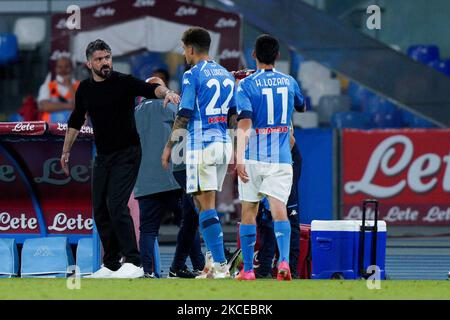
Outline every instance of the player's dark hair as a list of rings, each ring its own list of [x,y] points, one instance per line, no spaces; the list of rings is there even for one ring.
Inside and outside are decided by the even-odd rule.
[[[191,27],[184,32],[181,39],[185,46],[193,46],[197,53],[208,53],[210,48],[211,40],[210,34],[206,29],[199,27]]]
[[[105,51],[105,50],[110,53],[111,53],[111,49],[109,45],[107,43],[100,39],[98,39],[89,43],[86,49],[86,58],[89,60],[92,56],[95,51]]]
[[[263,34],[258,37],[255,44],[255,51],[257,60],[262,63],[270,65],[274,63],[279,53],[279,44],[278,40],[274,37],[267,34]]]

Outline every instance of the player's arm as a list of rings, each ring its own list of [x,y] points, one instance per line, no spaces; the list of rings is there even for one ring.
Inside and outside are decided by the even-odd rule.
[[[237,127],[238,122],[237,119],[238,117],[236,107],[230,107],[228,111],[227,118],[228,128],[231,129],[236,129]]]
[[[135,78],[131,76],[129,78],[129,83],[132,89],[133,96],[142,96],[151,99],[153,98],[164,99],[164,107],[170,102],[175,104],[179,104],[180,100],[180,96],[173,91],[169,89],[164,85],[160,85],[159,83],[147,83],[139,79]]]
[[[238,113],[237,115],[236,96],[236,92],[237,91],[233,92],[233,96],[230,102],[230,106],[227,113],[227,124],[229,129],[236,129],[237,127],[237,121]]]
[[[245,183],[249,181],[248,175],[245,169],[244,160],[244,156],[246,148],[249,138],[252,126],[252,120],[248,118],[242,118],[244,119],[239,119],[238,123],[237,136],[236,159],[237,167],[236,165],[237,172],[242,181]]]
[[[303,95],[297,82],[294,78],[291,77],[291,81],[293,82],[294,96],[294,107],[297,112],[306,112],[306,101]]]
[[[62,153],[61,159],[60,160],[61,166],[64,171],[66,175],[69,175],[69,164],[70,152],[73,145],[78,135],[81,128],[85,121],[87,111],[83,104],[82,97],[82,90],[81,85],[75,95],[75,107],[68,121],[68,128],[66,132]]]
[[[237,116],[237,135],[236,158],[236,166],[237,172],[241,180],[245,183],[249,181],[248,175],[245,169],[244,160],[245,151],[247,146],[252,127],[252,117],[253,113],[252,106],[249,96],[242,81],[238,87],[236,94]]]
[[[167,170],[169,166],[169,163],[173,146],[178,142],[177,138],[181,135],[182,137],[186,131],[189,122],[193,114],[195,104],[196,92],[196,83],[191,71],[189,71],[184,74],[183,79],[183,84],[182,91],[183,93],[178,112],[173,126],[172,131],[164,149],[161,158],[163,168]]]

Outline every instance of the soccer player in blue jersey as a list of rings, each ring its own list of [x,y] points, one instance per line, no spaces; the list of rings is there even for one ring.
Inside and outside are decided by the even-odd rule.
[[[223,183],[232,154],[232,147],[231,140],[227,132],[227,116],[229,105],[232,100],[235,84],[234,79],[228,71],[214,61],[209,58],[208,53],[211,41],[209,33],[204,28],[194,27],[183,32],[182,40],[184,53],[187,63],[193,67],[184,73],[182,84],[182,97],[170,140],[167,143],[162,156],[162,163],[167,169],[173,146],[178,140],[179,129],[187,128],[186,175],[187,179],[186,192],[194,195],[194,199],[199,213],[199,220],[200,230],[214,262],[211,267],[207,261],[203,275],[198,277],[219,278],[226,278],[230,277],[224,251],[223,234],[219,218],[215,206],[216,192],[221,191]]]
[[[277,39],[269,35],[262,35],[257,38],[253,55],[257,63],[257,71],[253,74],[240,81],[236,93],[237,116],[238,121],[236,157],[239,189],[239,195],[242,202],[242,219],[240,227],[240,236],[244,265],[237,279],[242,280],[254,280],[253,261],[254,246],[256,241],[256,218],[258,211],[258,205],[263,196],[268,198],[274,223],[274,230],[280,255],[277,280],[292,280],[289,265],[290,237],[291,229],[287,214],[286,206],[291,190],[293,175],[291,150],[290,145],[291,118],[294,108],[299,111],[305,111],[304,98],[296,81],[290,76],[277,71],[275,67],[275,61],[279,56],[279,44]]]

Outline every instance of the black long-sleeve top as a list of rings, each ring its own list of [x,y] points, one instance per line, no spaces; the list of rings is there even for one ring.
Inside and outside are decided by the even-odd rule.
[[[75,107],[68,121],[68,127],[80,130],[85,121],[86,111],[91,119],[94,132],[94,136],[98,154],[109,154],[140,143],[134,117],[135,97],[140,96],[148,98],[156,98],[155,89],[160,85],[156,84],[149,84],[132,76],[113,71],[111,75],[103,81],[97,82],[92,77],[81,82],[76,92],[75,99]]]

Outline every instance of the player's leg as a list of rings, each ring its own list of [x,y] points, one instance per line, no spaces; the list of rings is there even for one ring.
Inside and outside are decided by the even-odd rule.
[[[290,207],[288,204],[287,209],[287,213],[291,228],[290,250],[289,259],[289,263],[291,272],[293,279],[298,278],[297,268],[298,266],[298,262],[300,251],[300,222],[299,217],[298,210],[297,206]]]
[[[215,197],[216,191],[201,191],[194,196],[199,206],[199,220],[200,230],[206,243],[207,247],[211,252],[213,259],[215,263],[226,263],[223,241],[223,233],[218,214],[215,208]]]
[[[290,242],[291,236],[291,230],[290,223],[288,218],[286,205],[291,191],[293,177],[292,166],[287,164],[273,164],[267,169],[267,173],[260,188],[260,192],[267,195],[269,202],[274,223],[274,231],[277,242],[279,254],[278,265],[278,275],[277,279],[282,280],[291,280],[291,275],[289,265]]]
[[[256,218],[258,211],[259,202],[254,202],[242,201],[242,215],[239,233],[240,235],[240,240],[244,265],[244,269],[237,277],[238,280],[254,280],[255,276],[253,268],[253,263],[254,249],[256,241]]]
[[[259,187],[262,181],[259,172],[259,164],[255,163],[245,163],[246,171],[250,179],[247,183],[243,183],[240,178],[238,179],[239,197],[242,202],[242,215],[240,229],[240,237],[242,252],[244,263],[244,268],[237,277],[238,280],[255,280],[255,275],[253,269],[253,263],[254,247],[256,240],[256,218],[258,211],[259,202],[262,198],[259,192]]]
[[[279,254],[278,265],[278,271],[279,275],[277,279],[281,280],[283,279],[290,280],[291,274],[290,276],[289,257],[290,251],[291,229],[290,223],[287,216],[286,203],[276,198],[269,196],[269,200],[273,218],[274,222],[274,231],[278,247]]]

